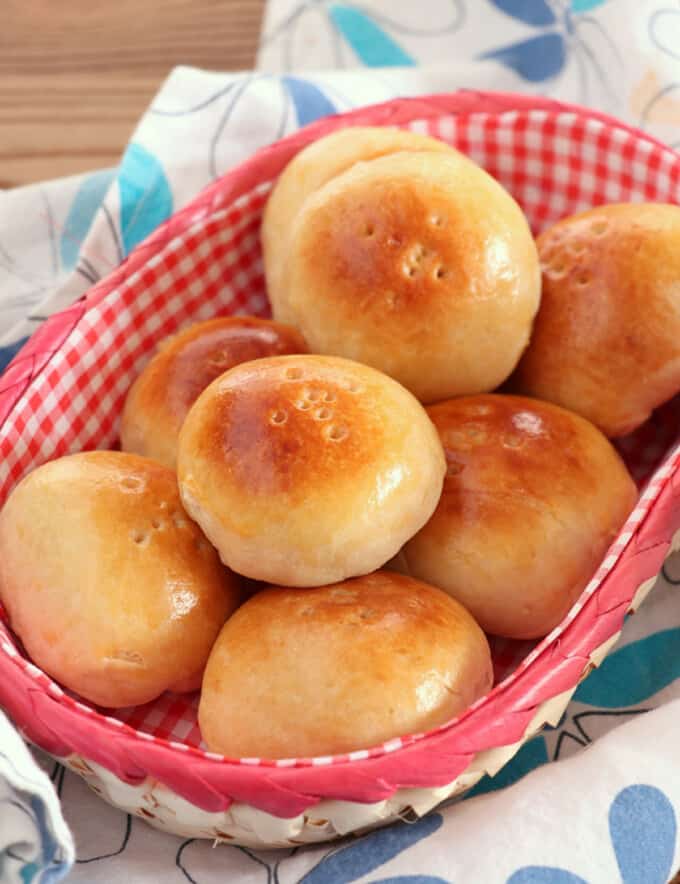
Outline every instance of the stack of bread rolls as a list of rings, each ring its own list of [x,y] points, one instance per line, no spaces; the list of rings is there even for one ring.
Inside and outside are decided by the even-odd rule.
[[[488,635],[536,640],[558,626],[585,587],[636,502],[637,489],[609,438],[630,432],[680,389],[680,208],[666,205],[609,205],[563,220],[534,241],[521,209],[498,183],[466,157],[437,140],[390,128],[353,128],[323,138],[296,155],[275,184],[263,218],[262,243],[273,320],[229,316],[193,325],[162,344],[130,389],[121,420],[121,452],[83,452],[40,466],[14,489],[0,515],[0,597],[16,633],[37,665],[85,698],[106,708],[147,702],[164,691],[201,691],[199,722],[207,747],[228,756],[293,757],[346,752],[438,726],[462,712],[493,686]]]

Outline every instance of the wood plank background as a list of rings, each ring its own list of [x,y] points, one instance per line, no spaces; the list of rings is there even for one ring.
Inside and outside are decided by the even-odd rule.
[[[0,27],[0,189],[116,164],[135,123],[168,73],[177,63],[217,70],[241,70],[253,67],[265,0],[1,0],[2,20]]]

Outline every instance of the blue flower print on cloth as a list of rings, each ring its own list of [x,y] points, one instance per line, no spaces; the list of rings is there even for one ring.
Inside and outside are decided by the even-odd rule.
[[[413,66],[416,62],[394,39],[389,36],[371,16],[360,10],[343,4],[333,3],[328,8],[330,19],[363,63],[372,67],[403,66]]]
[[[59,248],[62,266],[67,269],[73,268],[76,264],[82,244],[111,184],[115,177],[115,170],[103,170],[85,177],[76,194],[71,205],[60,236]]]
[[[418,4],[377,4],[369,2],[350,3],[333,0],[300,0],[263,36],[262,47],[278,42],[282,44],[283,69],[288,70],[299,65],[301,52],[307,42],[306,35],[311,29],[321,32],[328,40],[331,57],[322,67],[344,68],[359,64],[372,68],[407,67],[423,63],[423,59],[416,58],[404,45],[404,38],[422,38],[426,40],[455,33],[464,23],[466,12],[464,0],[448,0],[436,8],[431,3],[424,17]]]
[[[665,793],[656,787],[643,784],[634,784],[623,789],[616,795],[609,809],[608,821],[611,844],[616,857],[622,884],[666,884],[671,874],[677,836],[677,821],[672,805]],[[506,884],[592,884],[581,877],[567,870],[555,867],[541,866],[526,866],[511,875]]]
[[[297,124],[301,127],[318,119],[335,113],[335,106],[321,88],[309,80],[288,76],[283,76],[282,81],[287,90],[295,109]]]
[[[475,61],[489,67],[490,62],[498,63],[517,78],[512,85],[503,83],[504,75],[500,72],[487,80],[490,88],[524,88],[520,84],[538,85],[564,78],[578,86],[579,95],[572,94],[567,97],[586,102],[595,94],[600,104],[605,96],[610,110],[617,110],[621,103],[621,76],[625,70],[625,59],[614,33],[609,7],[622,6],[622,0],[443,0],[421,4],[392,4],[379,0],[346,3],[327,0],[272,0],[259,54],[260,67],[268,70],[315,69],[355,67],[384,68],[436,64],[458,65]],[[471,85],[469,75],[458,83],[461,87]]]
[[[606,75],[580,32],[582,27],[587,24],[598,26],[596,19],[587,18],[581,21],[575,16],[584,13],[601,4],[604,0],[575,0],[571,4],[564,2],[552,3],[547,0],[488,0],[495,6],[514,19],[541,30],[541,34],[481,53],[480,59],[494,59],[511,68],[524,79],[531,82],[542,82],[558,75],[564,67],[569,51],[579,55],[581,64],[590,64]]]
[[[133,142],[127,147],[118,172],[118,185],[120,193],[120,230],[124,254],[127,254],[165,220],[169,217],[173,209],[173,201],[170,185],[160,162],[155,156],[142,146]]]

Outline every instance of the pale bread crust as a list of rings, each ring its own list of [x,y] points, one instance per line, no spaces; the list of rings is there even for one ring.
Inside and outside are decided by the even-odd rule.
[[[395,378],[426,404],[449,397],[493,390],[510,376],[527,344],[540,299],[540,271],[535,243],[520,207],[494,179],[460,153],[400,152],[357,165],[327,183],[307,198],[294,221],[286,267],[287,315],[301,331],[313,352],[334,354],[364,362]]]
[[[152,458],[176,470],[177,440],[182,424],[191,406],[200,393],[218,376],[241,362],[276,355],[308,352],[300,332],[290,326],[250,316],[235,316],[218,318],[193,324],[162,343],[133,384],[128,393],[122,415],[120,433],[122,450]]]
[[[243,605],[220,632],[206,668],[199,710],[201,733],[210,749],[228,756],[276,758],[326,755],[375,746],[394,737],[426,731],[455,717],[491,688],[493,677],[489,647],[484,634],[464,608],[437,589],[401,575],[382,571],[334,585],[315,589],[270,588],[256,595]]]
[[[371,572],[389,560],[432,514],[440,494],[445,467],[442,445],[424,409],[407,390],[386,376],[366,366],[334,357],[302,355],[277,357],[245,363],[224,374],[204,391],[189,413],[180,434],[178,465],[179,484],[184,504],[219,551],[225,564],[247,577],[291,586],[316,586]]]
[[[680,391],[680,206],[659,204],[624,204],[599,207],[562,220],[537,238],[543,270],[543,296],[530,344],[513,379],[514,389],[553,402],[585,416],[611,438],[624,436],[646,421],[654,409]]]
[[[637,500],[637,489],[619,455],[600,431],[581,417],[549,403],[516,396],[481,395],[442,402],[428,409],[444,446],[448,467],[441,500],[431,520],[403,549],[409,574],[442,588],[467,607],[486,632],[518,639],[543,637],[560,623],[593,575]]]
[[[291,226],[307,197],[333,178],[360,162],[364,162],[396,152],[413,150],[440,152],[454,152],[442,141],[412,132],[389,127],[350,127],[335,132],[310,144],[295,156],[280,175],[269,198],[264,212],[261,235],[268,293],[274,317],[288,323],[293,317],[289,310],[284,277],[289,258]]]
[[[198,689],[210,649],[224,621],[240,601],[239,580],[220,564],[217,554],[182,508],[175,476],[168,468],[132,454],[98,451],[71,455],[48,463],[31,472],[13,491],[0,514],[0,598],[13,628],[34,663],[66,687],[102,707],[122,707],[149,702],[166,690],[186,691]]]

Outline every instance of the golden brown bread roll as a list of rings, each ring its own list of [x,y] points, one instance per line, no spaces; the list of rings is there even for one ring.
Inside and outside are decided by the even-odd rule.
[[[334,132],[312,143],[295,156],[278,179],[265,208],[261,233],[268,294],[275,318],[285,322],[292,318],[288,311],[284,280],[285,272],[289,257],[289,243],[292,224],[306,198],[328,181],[356,164],[400,151],[416,151],[453,152],[452,148],[442,141],[412,132],[389,127],[351,127]]]
[[[178,460],[180,491],[186,508],[216,546],[225,564],[243,575],[268,582],[297,586],[315,586],[370,572],[385,563],[429,519],[440,495],[445,466],[441,443],[421,404],[398,383],[368,367],[340,358],[306,355],[274,357],[237,366],[212,383],[191,408],[180,434]]]
[[[175,475],[166,467],[136,455],[98,451],[67,456],[37,468],[14,489],[0,513],[0,597],[12,626],[34,662],[65,686],[100,706],[117,707],[146,703],[167,690],[184,691],[198,689],[209,651],[223,623],[239,602],[238,580],[221,565],[216,553],[181,507]]]
[[[305,352],[307,348],[301,334],[295,328],[267,320],[246,316],[218,318],[194,324],[175,335],[163,344],[133,384],[128,394],[123,412],[120,432],[122,449],[155,459],[172,469],[176,468],[177,437],[187,412],[197,397],[215,378],[239,363],[267,356]]]
[[[635,429],[649,417],[652,410],[680,391],[680,207],[672,205],[624,204],[599,207],[561,221],[537,238],[543,270],[543,295],[531,342],[512,381],[516,389],[533,396],[552,401],[586,417],[610,437],[619,437]]]
[[[510,375],[527,343],[540,296],[540,273],[536,248],[522,210],[497,182],[467,158],[455,152],[402,152],[359,164],[328,182],[305,201],[294,222],[286,271],[287,316],[300,329],[314,352],[342,355],[371,365],[395,378],[424,402],[494,389]]]
[[[448,467],[441,500],[432,519],[404,548],[409,574],[443,588],[467,607],[486,632],[516,638],[533,638],[545,635],[558,625],[589,581],[633,507],[637,496],[636,488],[617,452],[598,430],[582,418],[548,403],[515,396],[483,395],[444,402],[427,409],[443,441]]]
[[[408,577],[381,571],[328,587],[310,589],[270,588],[248,600],[223,628],[210,655],[203,682],[198,718],[203,738],[211,750],[233,757],[308,757],[338,753],[374,746],[394,737],[429,730],[455,717],[491,688],[493,676],[489,648],[484,634],[466,610],[439,590]]]

